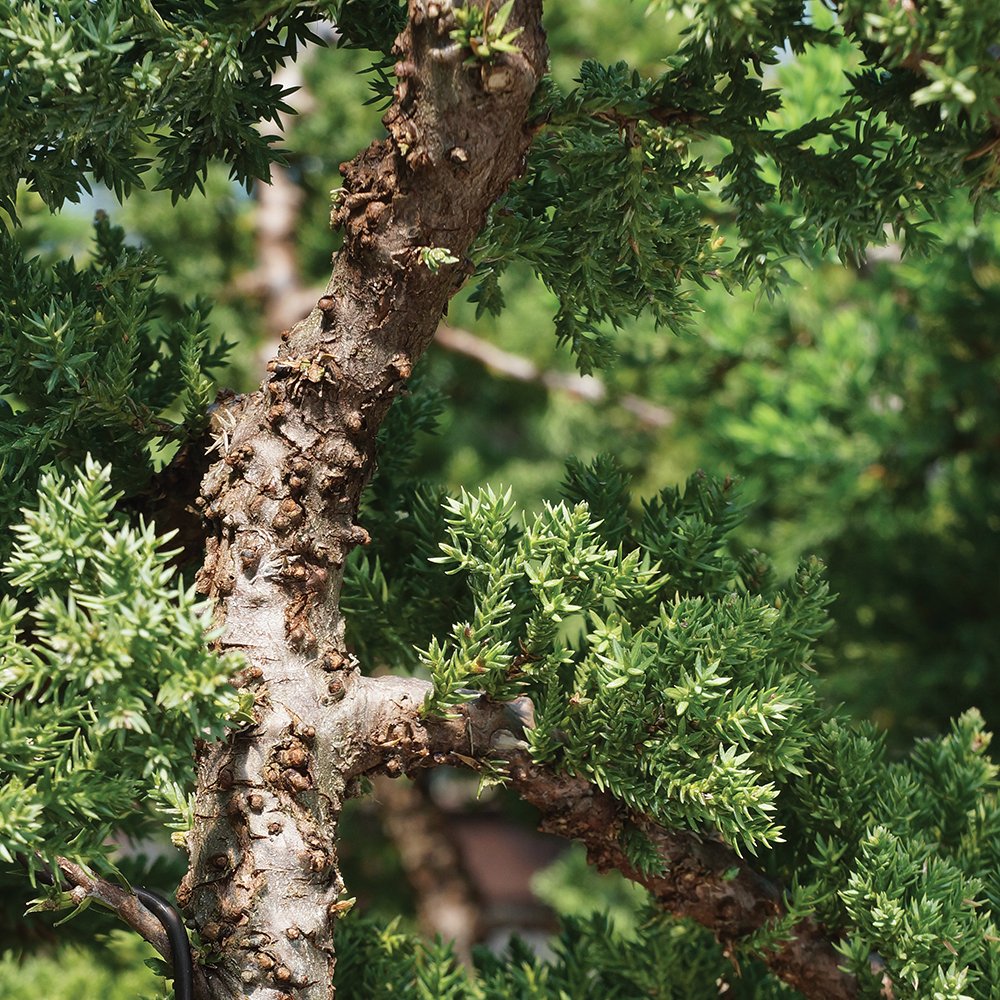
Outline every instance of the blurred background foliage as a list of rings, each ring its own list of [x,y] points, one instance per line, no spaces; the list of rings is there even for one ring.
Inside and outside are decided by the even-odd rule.
[[[960,194],[925,228],[935,239],[928,255],[908,258],[891,242],[862,261],[845,263],[819,253],[809,264],[787,261],[790,284],[771,301],[714,287],[694,293],[698,311],[685,334],[656,330],[642,319],[628,322],[615,336],[616,361],[593,381],[582,383],[551,325],[558,304],[524,265],[513,264],[502,279],[507,308],[497,317],[477,317],[470,287],[455,297],[445,323],[532,364],[535,375],[521,381],[464,353],[435,345],[422,363],[423,384],[446,401],[435,433],[417,436],[415,463],[417,474],[452,490],[506,482],[527,506],[557,495],[566,457],[614,453],[646,497],[698,469],[741,478],[752,504],[739,544],[766,550],[783,573],[811,553],[828,562],[836,627],[823,642],[822,682],[831,699],[888,730],[896,747],[946,728],[947,719],[976,704],[994,730],[1000,723],[1000,646],[996,630],[1000,575],[1000,220],[988,214],[975,225],[967,195]],[[297,261],[291,284],[267,283],[275,238],[261,229],[266,190],[249,196],[214,167],[201,194],[172,206],[167,192],[136,191],[122,207],[107,192],[51,216],[34,195],[19,193],[17,241],[44,261],[90,253],[93,212],[101,208],[163,262],[158,287],[168,304],[208,296],[215,304],[209,321],[216,336],[236,343],[220,382],[239,391],[254,388],[275,342],[278,299],[305,313],[320,293],[338,237],[328,227],[330,190],[339,185],[338,166],[382,132],[366,55],[332,46],[308,50],[288,81],[303,88],[290,101],[303,113],[286,124],[287,165],[279,175],[295,189],[290,225],[277,238]],[[546,8],[553,77],[569,89],[583,57],[655,71],[677,46],[679,25],[615,0],[560,0]],[[120,998],[157,995],[157,978],[135,966],[141,945],[116,933],[95,953],[64,949],[54,961],[0,962],[0,997],[74,996]],[[800,57],[782,59],[767,72],[781,91],[788,125],[826,114],[852,65],[850,53],[819,45]],[[563,911],[588,913],[596,896],[611,904],[618,926],[627,934],[642,904],[616,882],[608,890],[575,859],[537,881],[543,896]],[[706,220],[732,239],[731,209],[709,191]],[[362,807],[352,820],[370,841],[379,834]],[[652,417],[622,404],[634,396],[655,405]],[[387,839],[382,848],[386,870],[395,871]],[[359,860],[356,870],[363,896],[367,877]]]

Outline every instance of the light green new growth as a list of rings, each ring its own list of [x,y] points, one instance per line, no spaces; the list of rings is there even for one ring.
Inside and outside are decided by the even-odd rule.
[[[187,828],[189,762],[175,748],[220,735],[241,701],[228,680],[235,666],[232,656],[221,657],[206,647],[207,608],[179,578],[153,525],[130,525],[113,510],[120,496],[110,486],[111,470],[89,459],[71,479],[49,472],[41,477],[36,507],[23,510],[23,522],[13,528],[16,546],[1,570],[11,590],[0,602],[0,859],[10,862],[19,857],[33,870],[61,854],[93,863],[108,856],[107,838],[114,830],[140,831],[149,816],[148,803],[171,815],[180,829]]]
[[[906,760],[889,764],[883,740],[868,727],[850,728],[835,719],[824,723],[812,739],[807,775],[789,785],[786,801],[796,826],[811,832],[797,852],[795,906],[846,932],[840,950],[867,991],[860,995],[878,997],[881,986],[869,963],[872,952],[881,956],[894,985],[894,995],[902,1000],[922,1000],[929,996],[958,1000],[964,997],[991,998],[1000,973],[1000,935],[995,916],[1000,902],[1000,809],[998,769],[986,754],[991,739],[978,712],[972,709],[955,722],[948,736],[919,742]]]
[[[431,247],[423,246],[418,248],[418,257],[421,264],[428,268],[432,273],[436,273],[443,265],[457,263],[458,259],[445,247]]]
[[[450,32],[452,39],[472,52],[465,65],[491,62],[498,53],[517,52],[514,42],[524,29],[520,27],[504,32],[506,25],[513,7],[514,0],[507,0],[494,14],[490,15],[488,3],[484,9],[471,4],[455,7],[453,12],[457,27]]]
[[[483,692],[500,701],[526,692],[535,700],[536,726],[527,733],[534,759],[582,775],[631,806],[669,826],[716,828],[739,852],[780,840],[781,826],[775,819],[776,779],[800,773],[815,696],[810,681],[812,644],[825,628],[827,593],[816,564],[805,565],[786,589],[759,592],[759,561],[742,566],[721,551],[725,536],[740,519],[732,484],[718,484],[699,475],[691,478],[684,491],[666,490],[648,504],[634,531],[622,522],[609,524],[610,539],[583,498],[545,508],[518,528],[512,496],[487,489],[447,501],[449,540],[436,560],[466,579],[475,603],[472,617],[454,624],[448,639],[434,638],[421,655],[436,687],[424,710],[433,714]],[[601,482],[628,483],[606,458],[590,469],[577,466],[567,490],[571,495]],[[615,506],[606,488],[597,502]]]

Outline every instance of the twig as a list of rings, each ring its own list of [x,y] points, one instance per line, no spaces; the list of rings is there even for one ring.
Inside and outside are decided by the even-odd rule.
[[[435,342],[445,349],[465,356],[477,361],[491,371],[517,381],[540,384],[549,390],[563,392],[575,398],[595,403],[605,402],[609,395],[606,385],[597,377],[541,369],[527,358],[505,351],[467,331],[452,327],[440,326],[435,337]],[[624,394],[613,401],[638,418],[644,425],[655,428],[670,426],[675,420],[674,412],[651,401],[632,394]]]
[[[179,919],[159,897],[149,891],[137,888],[134,892],[89,872],[80,865],[61,857],[57,859],[60,871],[70,887],[69,894],[78,905],[89,898],[109,909],[150,944],[173,967],[177,1000],[190,1000],[193,988],[197,997],[207,996],[207,985],[200,967],[191,963],[190,954],[175,954],[175,948],[187,947],[187,936]],[[175,923],[180,929],[180,933],[176,933]]]

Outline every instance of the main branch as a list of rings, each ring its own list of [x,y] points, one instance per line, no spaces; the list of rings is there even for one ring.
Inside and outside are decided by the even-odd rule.
[[[248,663],[241,681],[256,691],[255,723],[223,745],[200,746],[194,827],[189,835],[190,869],[177,895],[210,958],[199,1000],[332,1000],[335,957],[333,926],[344,907],[335,836],[342,803],[363,774],[400,773],[439,763],[500,762],[517,792],[540,808],[545,828],[583,841],[597,866],[618,868],[647,886],[667,909],[705,922],[725,942],[735,941],[783,913],[778,893],[721,844],[662,830],[578,778],[541,769],[531,762],[522,737],[530,705],[477,703],[455,719],[427,721],[419,713],[427,688],[417,680],[362,677],[346,648],[339,602],[345,558],[369,536],[356,521],[361,494],[374,468],[376,435],[385,414],[432,338],[448,299],[467,274],[466,254],[493,203],[522,169],[529,144],[528,105],[547,61],[538,0],[517,0],[507,26],[521,26],[517,52],[477,61],[450,36],[455,25],[451,0],[410,0],[408,25],[397,41],[396,98],[384,120],[389,134],[340,168],[345,181],[332,216],[345,235],[329,284],[310,315],[287,334],[259,391],[222,408],[215,421],[220,457],[203,482],[198,502],[210,532],[199,587],[216,599],[221,647],[241,649]],[[771,959],[773,968],[808,997],[853,997],[853,982],[838,971],[836,953],[810,923]],[[618,836],[625,823],[639,824],[662,854],[666,873],[651,879],[633,870],[621,850]]]
[[[330,1000],[335,959],[332,929],[342,888],[334,836],[345,786],[352,720],[340,706],[351,673],[338,605],[344,562],[351,549],[369,538],[356,521],[360,495],[374,468],[376,434],[386,411],[431,339],[449,297],[466,275],[465,254],[485,221],[487,210],[522,168],[531,136],[525,124],[530,100],[547,61],[538,0],[518,0],[508,26],[522,26],[517,51],[467,65],[471,53],[450,37],[455,24],[451,0],[410,0],[408,25],[396,42],[396,99],[384,119],[389,134],[340,168],[345,181],[332,217],[345,234],[328,287],[311,314],[288,333],[259,391],[224,410],[218,423],[220,459],[206,476],[198,502],[210,530],[199,588],[216,599],[222,647],[242,649],[248,663],[242,680],[256,690],[257,724],[222,746],[200,747],[195,824],[189,836],[191,867],[177,896],[213,956],[205,992],[213,998]]]

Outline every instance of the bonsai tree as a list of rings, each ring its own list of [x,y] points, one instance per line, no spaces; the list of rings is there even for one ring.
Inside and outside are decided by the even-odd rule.
[[[547,17],[539,0],[457,5],[450,0],[217,5],[72,1],[11,6],[4,17],[0,230],[3,572],[0,611],[0,858],[41,910],[101,903],[142,935],[166,960],[178,995],[213,998],[666,996],[988,998],[1000,980],[997,777],[982,716],[970,709],[943,734],[890,761],[882,735],[825,704],[813,668],[831,600],[819,561],[807,559],[783,579],[760,553],[731,542],[746,511],[734,481],[698,473],[635,504],[629,469],[612,455],[567,462],[559,495],[529,509],[500,484],[448,494],[417,467],[418,440],[441,403],[414,372],[453,296],[468,283],[477,311],[502,313],[507,283],[530,270],[549,291],[556,337],[584,375],[610,366],[638,321],[647,341],[688,336],[702,286],[774,296],[802,262],[859,266],[873,245],[911,256],[936,252],[927,224],[961,188],[978,218],[994,210],[1000,75],[994,5],[845,0],[835,8],[753,0],[650,6],[648,47],[662,31],[663,53],[651,67],[584,60],[573,83],[548,70]],[[386,133],[343,164],[328,207],[334,266],[305,318],[285,330],[258,390],[217,394],[212,376],[226,358],[207,307],[114,224],[112,203],[98,211],[88,260],[60,259],[38,203],[51,212],[100,188],[124,202],[147,183],[187,200],[220,160],[239,184],[265,181],[283,153],[258,126],[290,112],[278,74],[315,35],[316,18],[329,18],[344,59],[366,51]],[[378,776],[413,776],[441,766],[467,767],[532,804],[545,830],[582,842],[594,867],[617,870],[649,892],[634,935],[623,939],[601,918],[568,920],[553,959],[538,959],[520,945],[464,968],[448,948],[354,914],[337,853],[342,809]],[[167,817],[190,865],[175,894],[188,928],[114,853],[113,835],[141,836]],[[802,75],[824,71],[835,81],[820,110],[803,100]],[[226,341],[240,341],[240,308],[230,308]]]

